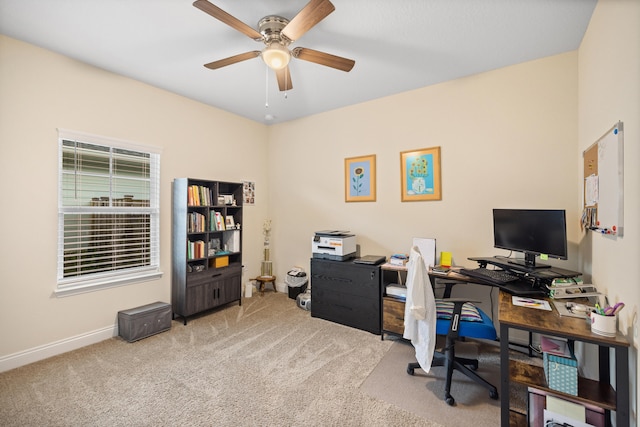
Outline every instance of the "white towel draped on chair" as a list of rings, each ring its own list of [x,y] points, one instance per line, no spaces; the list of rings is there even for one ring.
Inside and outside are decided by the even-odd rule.
[[[425,372],[429,372],[432,363],[436,341],[436,328],[437,314],[435,298],[428,276],[427,270],[418,247],[414,246],[411,250],[409,260],[406,284],[407,288],[407,296],[405,308],[404,324],[405,328],[403,338],[410,340],[415,349],[416,358],[421,367]]]

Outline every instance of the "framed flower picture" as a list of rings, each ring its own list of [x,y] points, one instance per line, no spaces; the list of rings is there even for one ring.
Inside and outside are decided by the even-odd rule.
[[[421,149],[401,152],[401,199],[403,202],[410,201],[420,201],[441,200],[441,181],[440,158],[440,147],[433,147]]]
[[[353,157],[345,159],[345,202],[357,202],[376,201],[376,155],[366,155],[368,156]]]

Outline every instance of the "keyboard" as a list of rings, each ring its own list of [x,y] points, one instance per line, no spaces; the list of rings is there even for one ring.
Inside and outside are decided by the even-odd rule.
[[[474,278],[481,279],[497,285],[501,285],[517,281],[520,279],[517,275],[508,272],[504,270],[495,270],[483,268],[469,269],[464,269],[464,268],[460,270],[460,274]]]

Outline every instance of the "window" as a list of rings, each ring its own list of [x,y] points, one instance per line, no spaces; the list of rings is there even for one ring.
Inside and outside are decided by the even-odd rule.
[[[161,274],[159,270],[159,178],[160,156],[158,148],[140,146],[132,143],[69,131],[59,130],[59,187],[58,210],[58,270],[56,294],[62,296],[158,278]]]

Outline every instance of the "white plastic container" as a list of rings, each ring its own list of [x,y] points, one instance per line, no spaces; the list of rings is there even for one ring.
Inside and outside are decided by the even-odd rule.
[[[616,324],[617,316],[610,316],[602,315],[592,311],[591,314],[591,331],[596,334],[605,336],[612,337],[616,336],[617,330]]]

